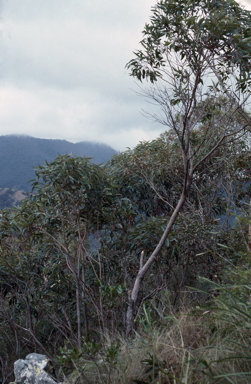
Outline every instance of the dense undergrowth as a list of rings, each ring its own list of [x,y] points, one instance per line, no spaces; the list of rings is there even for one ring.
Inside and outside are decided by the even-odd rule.
[[[1,384],[9,383],[13,378],[13,363],[33,351],[47,355],[52,361],[51,373],[56,379],[74,384],[81,383],[232,383],[241,384],[250,382],[250,244],[248,207],[250,162],[240,162],[240,157],[250,158],[245,146],[239,157],[234,157],[231,171],[221,160],[219,168],[206,169],[207,177],[196,180],[187,202],[149,273],[142,284],[134,313],[134,331],[130,338],[125,335],[126,314],[132,285],[139,268],[142,248],[146,259],[158,240],[169,217],[171,208],[166,201],[175,202],[181,185],[178,171],[173,175],[178,150],[169,143],[169,168],[158,162],[165,154],[167,142],[164,136],[151,143],[142,143],[136,149],[115,157],[105,166],[97,166],[86,159],[60,155],[54,162],[38,168],[33,193],[18,207],[1,211],[0,225],[0,354]],[[143,178],[140,170],[144,161],[145,169],[155,173],[154,188]]]
[[[80,355],[77,349],[62,348],[57,358],[61,367],[60,371],[65,381],[71,383],[115,383],[122,384],[131,383],[146,384],[154,383],[163,384],[184,383],[191,384],[228,383],[249,384],[251,379],[251,301],[250,270],[237,268],[229,270],[229,278],[232,283],[219,285],[214,284],[214,288],[217,293],[217,297],[208,301],[206,305],[198,305],[192,308],[181,307],[177,313],[168,313],[168,304],[162,313],[156,306],[156,302],[152,301],[147,307],[143,306],[141,314],[138,320],[138,329],[130,341],[121,335],[106,333],[100,336],[100,343],[90,342],[83,339],[83,351]],[[238,284],[233,282],[238,280]]]

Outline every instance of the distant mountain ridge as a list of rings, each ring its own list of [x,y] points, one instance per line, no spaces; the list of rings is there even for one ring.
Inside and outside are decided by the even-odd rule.
[[[94,162],[97,164],[105,162],[113,155],[118,152],[111,147],[105,144],[96,143],[84,141],[75,144],[65,140],[47,139],[42,139],[26,136],[6,135],[8,136],[0,136],[0,189],[9,188],[17,190],[30,191],[31,187],[30,183],[26,183],[30,180],[35,178],[35,175],[33,167],[37,167],[38,164],[43,165],[45,161],[51,162],[56,158],[57,154],[63,155],[72,153],[73,156],[92,157]]]

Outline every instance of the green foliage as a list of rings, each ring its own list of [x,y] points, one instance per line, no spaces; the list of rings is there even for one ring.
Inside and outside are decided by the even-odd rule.
[[[141,80],[146,78],[153,82],[163,75],[163,71],[167,65],[166,54],[174,52],[179,54],[181,61],[188,60],[190,66],[196,68],[201,58],[201,54],[214,57],[217,71],[226,83],[232,73],[232,66],[238,67],[240,77],[236,79],[237,87],[243,91],[247,91],[250,84],[251,33],[250,11],[244,10],[237,2],[230,0],[219,1],[199,0],[193,1],[173,0],[169,1],[161,0],[152,8],[151,22],[145,25],[143,32],[144,38],[141,42],[143,49],[135,52],[136,58],[131,60],[126,66],[131,70],[131,75]],[[181,83],[184,90],[187,79],[183,71],[176,68],[175,76]],[[197,81],[203,82],[201,76]]]
[[[94,165],[87,159],[60,156],[52,163],[36,169],[37,179],[34,183],[34,193],[17,208],[1,212],[1,281],[3,304],[1,315],[3,323],[7,327],[8,321],[12,321],[19,336],[21,345],[16,348],[22,350],[26,337],[22,340],[22,327],[26,329],[27,336],[31,334],[31,328],[26,326],[26,317],[30,317],[35,333],[31,338],[47,342],[48,353],[61,345],[65,337],[69,339],[73,349],[76,342],[76,325],[77,320],[76,291],[79,283],[82,293],[80,313],[82,329],[87,329],[83,319],[87,308],[87,321],[92,328],[123,329],[123,315],[126,309],[127,292],[138,269],[140,252],[144,249],[146,258],[158,240],[169,217],[170,203],[175,204],[179,193],[182,169],[178,168],[180,154],[170,132],[151,143],[142,143],[133,150],[114,157],[105,168]],[[202,275],[211,278],[221,275],[221,265],[217,255],[218,250],[217,242],[224,242],[216,219],[218,212],[225,211],[225,196],[220,193],[225,180],[221,171],[214,170],[214,180],[205,178],[197,179],[195,188],[191,191],[187,205],[173,229],[149,276],[144,283],[139,304],[163,287],[170,292],[171,302],[178,308],[183,287],[197,285],[197,276]],[[244,158],[250,154],[243,148],[231,172],[237,176],[239,171],[246,172]],[[228,252],[222,247],[219,253],[228,259],[234,251]],[[80,279],[79,274],[84,273],[85,283]],[[92,336],[98,337],[95,331]]]
[[[127,378],[120,379],[125,371],[132,380],[148,383],[157,380],[178,382],[189,376],[195,365],[190,353],[185,350],[179,355],[179,362],[166,369],[166,360],[158,352],[158,334],[155,329],[162,326],[173,327],[173,321],[168,317],[171,310],[179,311],[185,296],[188,304],[200,306],[202,302],[218,293],[218,288],[212,288],[213,281],[227,283],[234,278],[227,274],[226,259],[236,266],[240,261],[248,264],[248,254],[243,236],[247,238],[248,221],[234,227],[219,224],[218,215],[225,215],[236,204],[240,211],[249,201],[248,188],[241,184],[249,181],[249,149],[245,143],[239,142],[224,151],[218,150],[217,166],[211,168],[210,161],[202,169],[204,176],[197,174],[185,206],[174,226],[163,248],[142,285],[136,307],[137,315],[135,323],[138,332],[152,333],[150,348],[139,360],[139,364],[132,373],[129,367],[135,355],[128,356],[128,363],[123,362],[126,344],[114,336],[107,344],[103,336],[108,330],[113,336],[124,329],[128,296],[139,267],[141,250],[145,251],[143,260],[148,257],[162,233],[180,193],[183,170],[180,164],[181,154],[172,131],[153,141],[140,144],[134,149],[116,156],[104,166],[97,166],[88,159],[68,156],[59,156],[53,162],[36,168],[37,179],[33,184],[33,192],[19,207],[1,211],[0,230],[0,342],[3,361],[13,362],[33,350],[45,354],[52,359],[58,375],[76,373],[79,380],[85,377],[97,382],[112,383],[118,379],[126,383]],[[201,283],[198,276],[209,277],[209,283]],[[193,141],[201,142],[199,130]],[[230,206],[227,192],[231,181]],[[209,290],[204,294],[198,291],[207,286]],[[195,293],[190,289],[186,297],[187,286],[194,287]],[[149,340],[147,336],[144,342],[145,347]],[[248,271],[242,275],[249,277]]]
[[[79,363],[82,356],[82,350],[80,353],[77,347],[69,348],[66,346],[63,347],[60,347],[59,352],[60,354],[56,356],[56,359],[57,363],[60,367],[59,376],[61,373],[63,369],[64,373],[65,374],[69,374],[74,369],[75,365]]]

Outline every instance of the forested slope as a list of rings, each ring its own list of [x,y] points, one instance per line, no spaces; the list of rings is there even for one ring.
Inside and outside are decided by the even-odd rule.
[[[12,135],[8,136],[0,136],[0,209],[7,207],[11,207],[23,198],[23,192],[27,192],[31,190],[31,184],[27,182],[35,178],[34,168],[39,164],[44,164],[45,161],[50,162],[59,154],[71,154],[73,155],[91,157],[96,164],[106,162],[116,151],[108,145],[90,142],[80,142],[75,144],[64,140],[41,139],[25,136],[19,136]]]
[[[39,164],[43,164],[45,161],[50,162],[59,154],[63,155],[72,153],[72,155],[91,157],[96,164],[107,161],[116,151],[107,145],[103,144],[88,142],[73,143],[63,140],[42,139],[25,136],[19,136],[12,135],[8,136],[0,136],[0,162],[1,166],[0,171],[0,188],[14,188],[19,190],[30,191],[30,184],[26,184],[29,180],[34,179],[34,168]]]

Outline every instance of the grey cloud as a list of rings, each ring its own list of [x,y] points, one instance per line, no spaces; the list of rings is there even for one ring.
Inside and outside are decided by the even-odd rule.
[[[3,74],[10,81],[25,83],[31,79],[44,85],[48,84],[63,87],[75,87],[85,85],[92,82],[94,86],[97,81],[101,82],[121,75],[124,71],[124,65],[131,57],[131,51],[135,48],[135,44],[140,38],[140,28],[136,28],[133,16],[137,16],[137,26],[141,24],[139,21],[142,17],[142,25],[144,12],[137,12],[144,2],[143,0],[137,2],[136,7],[132,0],[126,2],[117,0],[116,2],[110,0],[105,2],[98,0],[87,1],[73,0],[69,1],[61,0],[46,1],[42,0],[21,0],[9,0],[4,2],[3,12],[3,27],[4,61]],[[135,31],[137,31],[138,38],[135,42]]]
[[[165,128],[156,124],[152,124],[141,115],[141,108],[149,110],[153,108],[129,89],[131,88],[137,91],[137,87],[124,68],[126,63],[133,57],[133,51],[137,49],[138,43],[142,37],[141,32],[150,15],[150,8],[155,4],[155,0],[2,0],[1,82],[0,91],[2,106],[0,113],[1,134],[14,133],[22,133],[37,137],[60,138],[75,142],[85,140],[101,141],[111,145],[120,150],[128,146],[135,146],[139,140],[155,138]]]
[[[92,28],[100,26],[103,28],[111,27],[115,25],[125,26],[125,28],[138,26],[137,23],[146,22],[149,15],[149,8],[156,3],[155,1],[145,0],[139,0],[136,2],[132,0],[108,0],[104,1],[100,0],[70,0],[21,0],[2,0],[2,9],[4,18],[10,20],[20,20],[29,21],[32,19],[39,22],[43,20],[46,22],[57,19],[62,21],[65,19],[69,20],[73,19],[75,20],[79,18],[80,20],[90,24]]]

